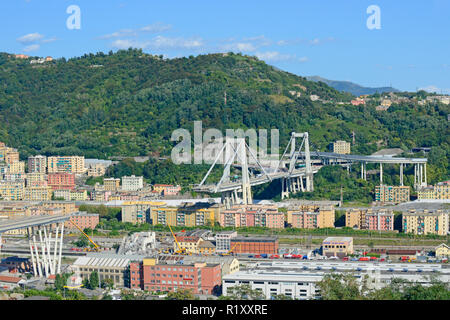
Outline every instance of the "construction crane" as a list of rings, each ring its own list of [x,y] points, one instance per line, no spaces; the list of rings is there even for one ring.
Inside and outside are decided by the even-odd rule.
[[[239,246],[240,244],[238,241],[228,252],[221,254],[223,256],[227,256],[231,254],[238,244]]]
[[[174,233],[173,232],[173,231],[170,225],[168,224],[166,225],[168,225],[174,239],[178,247],[178,250],[173,253],[178,254],[186,254],[186,249],[181,247]]]
[[[89,241],[89,242],[93,244],[95,249],[93,250],[96,251],[100,251],[100,247],[83,231],[76,223],[69,219],[70,222],[85,236]]]

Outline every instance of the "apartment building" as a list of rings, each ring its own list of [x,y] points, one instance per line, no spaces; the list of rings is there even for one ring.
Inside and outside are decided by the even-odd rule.
[[[197,203],[193,204],[185,203],[177,207],[169,207],[163,206],[152,208],[150,215],[150,223],[153,225],[161,225],[182,226],[191,227],[209,225],[214,227],[215,217],[220,210],[220,206],[216,204],[202,203]]]
[[[72,224],[74,223],[83,230],[87,228],[94,230],[97,225],[98,225],[99,221],[99,214],[90,214],[86,212],[78,212],[70,216],[70,221],[66,221],[65,224],[65,228],[66,228],[71,231],[78,231],[78,229]]]
[[[93,177],[97,177],[105,175],[106,171],[106,167],[104,164],[98,163],[94,163],[96,164],[90,164],[87,169],[87,172],[88,176]]]
[[[190,290],[195,294],[212,294],[219,289],[221,282],[221,269],[220,264],[196,263],[176,265],[158,261],[157,259],[144,259],[141,261],[131,262],[129,267],[130,273],[130,287],[133,289],[139,289],[149,291],[174,291],[184,289]]]
[[[338,140],[333,143],[333,151],[334,153],[343,154],[350,154],[350,143],[345,141]]]
[[[105,178],[104,181],[104,190],[107,191],[117,192],[120,188],[120,178]]]
[[[75,187],[75,174],[69,173],[49,173],[48,176],[48,186],[49,186],[54,190],[73,190]]]
[[[229,209],[220,211],[219,224],[223,227],[262,227],[278,229],[284,228],[285,217],[284,213],[278,211],[278,207],[275,205],[235,205]]]
[[[47,202],[43,202],[42,201],[41,206],[45,208],[57,208],[62,210],[62,214],[66,215],[78,212],[74,202],[62,201],[49,201]]]
[[[33,172],[35,173],[27,173],[26,176],[26,185],[27,187],[32,186],[47,186],[47,178],[45,173]]]
[[[449,231],[449,211],[437,210],[433,211],[423,210],[419,211],[413,210],[408,211],[410,212],[403,213],[402,218],[402,228],[404,233],[421,234],[427,235],[428,234],[447,235]]]
[[[8,164],[8,173],[13,174],[24,174],[25,172],[25,162],[21,161],[13,161]]]
[[[35,156],[30,156],[28,159],[28,173],[36,173],[45,174],[47,169],[47,156],[37,155]]]
[[[1,198],[5,201],[12,201],[23,200],[24,196],[24,183],[22,182],[14,182],[6,181],[2,180],[4,181],[0,181],[0,198]]]
[[[449,200],[450,198],[450,181],[443,181],[445,182],[440,182],[433,186],[429,186],[422,188],[417,191],[418,199],[419,200]]]
[[[392,231],[394,230],[394,214],[392,210],[383,209],[375,210],[371,208],[353,208],[347,210],[345,215],[345,219],[346,227],[355,228],[365,230]]]
[[[354,254],[353,243],[353,237],[329,237],[324,239],[322,243],[322,254],[328,257],[333,256],[341,258],[350,254]]]
[[[10,163],[19,161],[19,152],[16,150],[18,149],[11,148],[5,145],[5,143],[1,142],[0,143],[0,162],[4,162],[9,165]]]
[[[52,188],[49,186],[28,186],[30,187],[25,187],[24,192],[24,200],[27,201],[48,201],[52,200]]]
[[[294,228],[305,228],[309,229],[314,228],[333,228],[335,221],[335,210],[334,206],[328,205],[300,204],[295,204],[297,205],[292,205],[287,208],[287,223],[291,225]]]
[[[84,156],[52,156],[47,158],[47,167],[48,173],[65,173],[78,174],[82,174],[86,171],[85,166],[85,160]]]
[[[155,184],[153,187],[153,191],[163,196],[178,195],[181,190],[181,186],[177,185],[161,184]]]
[[[165,202],[143,201],[128,201],[123,203],[121,207],[122,211],[121,214],[121,218],[122,222],[130,222],[134,224],[139,223],[143,223],[148,222],[151,220],[150,216],[151,208],[157,208],[165,205]]]
[[[143,188],[143,178],[144,177],[140,176],[137,177],[133,175],[131,176],[123,176],[122,179],[122,190],[125,191],[137,191]]]
[[[397,203],[406,202],[410,201],[410,186],[394,186],[380,185],[375,187],[375,201],[382,203]]]
[[[66,201],[86,201],[88,198],[87,190],[66,190],[62,189],[60,190],[56,190],[53,192],[54,196],[54,198],[60,199],[61,200],[62,199]]]

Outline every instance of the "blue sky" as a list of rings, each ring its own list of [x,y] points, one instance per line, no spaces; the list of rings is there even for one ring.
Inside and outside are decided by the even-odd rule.
[[[1,2],[0,23],[1,52],[24,53],[34,56],[73,57],[89,53],[114,51],[131,46],[143,48],[145,52],[172,57],[231,51],[254,55],[279,68],[302,76],[317,75],[334,80],[349,80],[365,86],[393,86],[402,90],[414,91],[419,88],[426,88],[432,91],[450,93],[450,0],[409,1],[403,0],[324,0],[320,1],[292,0],[277,1],[255,0],[199,1],[107,0],[15,0]],[[65,12],[70,5],[78,5],[81,13],[81,29],[67,29],[66,22],[70,15]],[[368,30],[366,22],[370,15],[366,11],[371,4],[380,7],[381,29]]]

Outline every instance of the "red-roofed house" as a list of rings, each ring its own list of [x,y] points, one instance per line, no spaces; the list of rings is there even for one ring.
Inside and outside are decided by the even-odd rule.
[[[19,287],[19,284],[23,279],[19,277],[9,276],[4,275],[0,275],[0,288],[3,289],[9,290],[12,289]]]

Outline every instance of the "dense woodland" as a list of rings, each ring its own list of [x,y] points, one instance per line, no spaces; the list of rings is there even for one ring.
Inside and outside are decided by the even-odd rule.
[[[241,128],[280,129],[280,147],[284,148],[292,131],[309,132],[313,150],[326,150],[330,143],[338,139],[351,141],[351,133],[355,131],[356,139],[352,152],[363,154],[370,154],[382,148],[397,147],[406,151],[413,147],[431,146],[429,173],[430,183],[450,178],[448,159],[450,148],[450,139],[447,116],[450,112],[449,106],[433,102],[422,106],[415,103],[394,104],[385,112],[376,111],[373,104],[354,106],[348,103],[353,97],[347,93],[341,93],[321,82],[308,81],[304,78],[272,67],[254,57],[237,54],[212,54],[169,59],[144,53],[136,48],[116,52],[89,54],[67,60],[63,58],[40,64],[30,64],[30,59],[18,59],[8,53],[0,53],[0,140],[20,150],[23,159],[32,154],[55,155],[83,155],[88,158],[106,159],[111,156],[169,156],[174,143],[170,141],[172,131],[178,128],[192,129],[194,120],[203,120],[203,129],[216,128],[220,130]],[[127,163],[111,170],[109,174],[133,173],[142,174],[152,182],[189,184],[198,182],[198,177],[207,169],[207,165],[189,169],[176,167],[163,161],[159,163],[151,162],[141,166]],[[324,101],[310,101],[311,94],[318,95]],[[300,97],[291,95],[289,91],[301,92]]]

